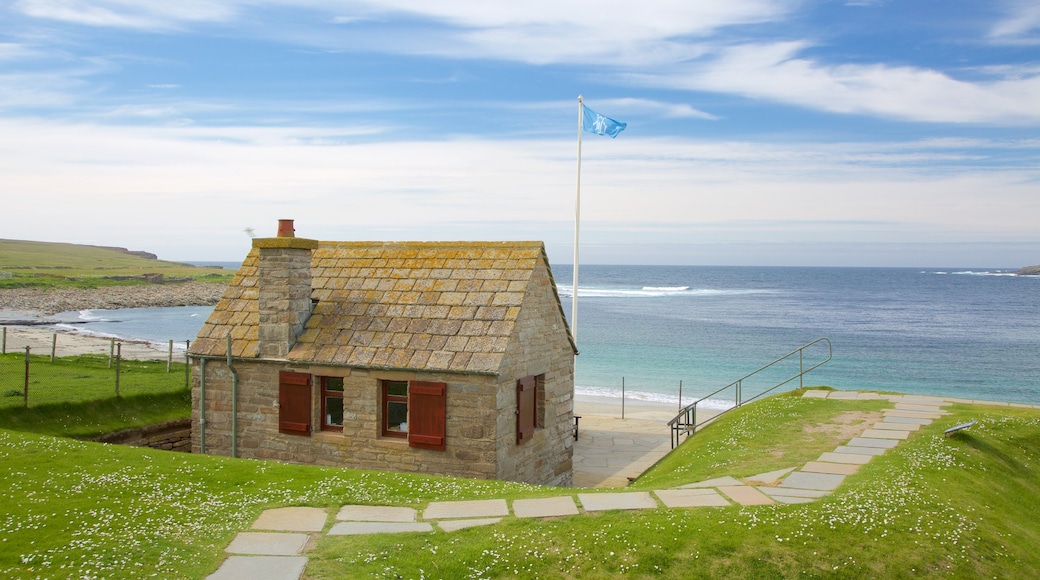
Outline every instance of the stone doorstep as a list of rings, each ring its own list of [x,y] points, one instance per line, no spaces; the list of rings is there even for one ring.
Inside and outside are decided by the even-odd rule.
[[[656,502],[648,492],[621,492],[619,493],[584,494],[578,494],[579,499],[586,512],[596,511],[617,510],[650,509],[658,507]]]
[[[919,424],[912,424],[893,422],[884,421],[875,423],[872,428],[882,430],[911,431],[917,431],[921,428]]]
[[[207,577],[207,580],[254,580],[260,578],[267,580],[299,580],[303,575],[308,559],[303,556],[229,556],[221,565],[216,572]]]
[[[887,439],[900,440],[906,440],[909,436],[909,431],[890,431],[874,429],[866,429],[861,435],[862,438]]]
[[[321,508],[295,507],[288,507],[265,510],[252,525],[252,529],[259,530],[301,532],[321,532],[324,528],[328,515],[325,509]]]
[[[719,491],[741,505],[766,505],[775,503],[772,499],[754,487],[750,486],[741,485],[739,486],[722,486],[718,487]]]
[[[472,527],[476,527],[496,524],[502,521],[502,518],[481,518],[479,519],[447,520],[437,522],[438,526],[445,532],[451,532]]]
[[[404,507],[355,505],[343,505],[336,516],[336,520],[341,521],[399,522],[400,523],[415,522],[417,513],[415,509]]]
[[[505,499],[492,499],[490,500],[478,500],[447,502],[431,502],[423,512],[423,519],[429,520],[493,517],[498,517],[510,515]]]
[[[669,490],[657,490],[653,492],[667,508],[706,507],[723,507],[731,505],[725,498],[716,491],[712,489],[673,489]]]
[[[571,496],[561,496],[557,497],[529,499],[518,499],[511,502],[514,515],[519,518],[526,518],[549,517],[577,515],[579,512]]]
[[[839,463],[860,465],[868,463],[872,459],[872,455],[854,454],[846,454],[829,452],[825,452],[816,460],[820,462]]]
[[[224,551],[232,554],[249,555],[294,556],[301,553],[310,537],[307,533],[254,532],[239,532]]]
[[[841,463],[834,463],[814,461],[809,461],[802,467],[801,471],[806,472],[830,474],[849,475],[853,474],[859,469],[859,465],[855,464]]]
[[[432,532],[435,530],[430,522],[414,522],[410,523],[396,522],[338,522],[332,526],[328,533],[329,536],[348,535],[362,535],[386,533]]]

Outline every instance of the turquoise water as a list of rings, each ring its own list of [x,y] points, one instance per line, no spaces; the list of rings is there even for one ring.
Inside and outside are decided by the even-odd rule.
[[[623,377],[627,396],[677,404],[680,380],[685,403],[715,390],[816,338],[828,337],[833,345],[833,360],[807,376],[806,384],[822,384],[841,389],[869,389],[1034,403],[1040,403],[1040,277],[1021,277],[993,269],[811,268],[590,266],[581,267],[575,388],[579,393],[620,397]],[[178,348],[195,337],[211,307],[186,307],[90,311],[62,315],[79,331],[162,343],[174,339]],[[797,360],[745,385],[745,396],[797,371]],[[571,267],[553,266],[566,315],[571,313]],[[818,347],[807,354],[806,365],[826,355]]]

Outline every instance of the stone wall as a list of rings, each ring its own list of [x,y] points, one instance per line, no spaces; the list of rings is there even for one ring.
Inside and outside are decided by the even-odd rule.
[[[108,434],[98,437],[95,441],[114,444],[149,447],[155,449],[183,452],[188,452],[192,451],[191,424],[191,419],[180,419],[138,429],[131,429]]]
[[[498,411],[496,449],[499,479],[569,487],[572,483],[574,353],[567,336],[565,322],[557,304],[547,266],[540,264],[533,272],[526,297],[503,364],[501,379],[497,387],[496,407]],[[536,429],[532,439],[518,445],[516,438],[517,379],[531,375],[540,377],[538,399]]]
[[[495,426],[495,376],[362,370],[339,367],[295,365],[291,368],[275,362],[236,361],[234,365],[239,375],[238,415],[238,456],[243,458],[270,459],[299,463],[329,465],[352,468],[388,470],[492,479],[496,477]],[[420,380],[446,383],[446,450],[432,450],[409,447],[407,440],[381,436],[380,380]],[[320,376],[344,377],[344,424],[342,432],[314,431],[307,436],[278,433],[278,373],[281,369],[312,374],[312,429],[320,426]],[[231,373],[223,361],[208,361],[206,369],[206,454],[231,455]],[[193,452],[201,452],[201,432],[199,426],[199,364],[196,360],[193,377]]]

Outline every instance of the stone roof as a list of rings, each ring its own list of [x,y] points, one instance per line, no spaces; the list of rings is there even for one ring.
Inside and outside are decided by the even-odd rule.
[[[362,367],[490,373],[498,370],[537,264],[549,265],[542,242],[320,242],[312,254],[312,300],[317,300],[303,331],[286,357],[294,362]],[[253,248],[189,350],[194,356],[226,356],[226,336],[232,336],[232,355],[237,358],[258,358],[258,250]],[[561,317],[565,319],[553,281],[553,292]]]

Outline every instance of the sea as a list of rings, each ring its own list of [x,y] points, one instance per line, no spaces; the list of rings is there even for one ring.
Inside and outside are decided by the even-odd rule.
[[[844,390],[873,390],[1040,404],[1040,276],[1016,276],[1012,270],[992,268],[893,268],[628,266],[583,265],[579,270],[575,391],[579,394],[680,405],[705,397],[707,406],[730,407],[739,397],[745,400],[782,382],[778,389],[822,385]],[[196,336],[212,307],[176,307],[71,312],[61,314],[63,328],[86,333],[167,344],[170,339],[181,350]],[[574,295],[570,265],[552,266],[564,311],[569,320]],[[800,370],[815,367],[799,379]]]

